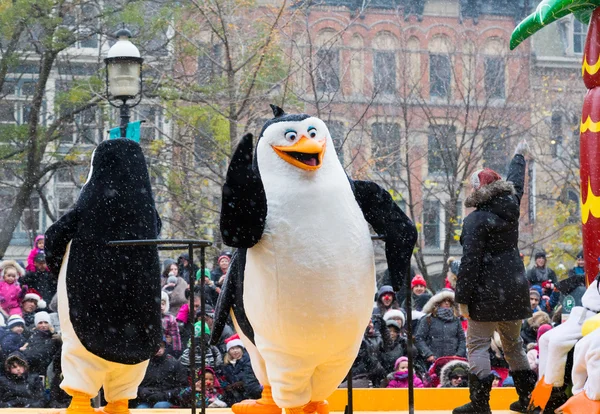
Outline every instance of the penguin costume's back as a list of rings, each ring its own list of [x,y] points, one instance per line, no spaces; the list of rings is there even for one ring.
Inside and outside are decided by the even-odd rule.
[[[156,239],[160,231],[161,223],[155,208],[146,162],[139,144],[127,139],[116,139],[102,142],[94,151],[88,179],[72,209],[64,215],[47,230],[45,247],[48,266],[53,274],[58,276],[58,308],[63,340],[62,357],[63,381],[60,386],[73,397],[73,402],[81,412],[93,412],[88,401],[104,386],[105,397],[109,404],[105,409],[108,413],[115,409],[115,404],[125,406],[128,399],[136,398],[138,385],[142,381],[149,359],[160,349],[161,335],[159,261],[157,246],[110,247],[107,243],[114,240]]]
[[[251,134],[242,138],[232,158],[223,189],[221,231],[225,244],[237,248],[218,302],[212,336],[213,342],[217,341],[230,314],[251,358],[253,369],[264,388],[262,398],[256,401],[244,401],[231,407],[234,412],[248,414],[276,414],[284,408],[292,414],[328,411],[325,400],[345,378],[357,354],[372,312],[375,287],[374,251],[368,225],[385,237],[388,266],[396,291],[408,273],[413,248],[416,241],[416,228],[392,199],[389,193],[374,183],[349,179],[338,159],[327,127],[322,120],[303,114],[287,114],[280,108],[272,106],[275,117],[266,123],[261,132],[254,155]]]

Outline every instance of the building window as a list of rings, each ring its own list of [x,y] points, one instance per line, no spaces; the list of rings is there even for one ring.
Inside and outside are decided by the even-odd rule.
[[[395,54],[392,52],[375,51],[374,54],[374,85],[376,93],[389,94],[394,94],[396,89],[396,63]]]
[[[374,123],[372,126],[372,157],[375,161],[375,167],[378,172],[399,173],[401,165],[400,136],[400,126],[395,123]]]
[[[343,145],[345,138],[345,130],[343,122],[337,121],[328,121],[327,125],[340,163],[344,164],[344,158]]]
[[[588,25],[583,24],[578,19],[573,19],[573,52],[576,54],[583,54],[585,47],[585,43],[588,29]]]
[[[67,145],[81,144],[94,145],[98,144],[102,135],[97,122],[97,116],[99,116],[97,107],[92,107],[78,113],[73,117],[73,122],[69,124],[65,124],[60,137],[60,143]]]
[[[507,174],[507,161],[508,157],[506,131],[496,127],[490,127],[483,131],[483,162],[484,167],[492,169],[502,175]]]
[[[339,75],[339,51],[336,49],[321,49],[316,53],[317,61],[316,73],[317,89],[320,92],[338,92],[340,84]]]
[[[429,174],[436,174],[443,173],[452,169],[457,162],[458,156],[456,142],[456,128],[451,125],[433,125],[429,127],[428,142],[428,168]]]
[[[505,62],[503,58],[487,57],[485,60],[485,75],[484,80],[487,99],[505,99]]]
[[[149,144],[152,141],[161,137],[162,133],[162,121],[163,123],[162,113],[160,107],[151,105],[140,105],[134,109],[135,113],[134,120],[140,120],[145,121],[141,124],[140,137],[140,142],[142,146]]]
[[[201,86],[208,86],[216,78],[220,76],[221,70],[216,62],[220,62],[222,58],[222,48],[221,44],[211,45],[206,44],[201,46],[199,51],[197,73],[198,77],[198,81]]]
[[[451,71],[450,58],[448,55],[434,54],[430,54],[430,97],[446,98],[450,98]]]
[[[439,248],[440,244],[440,202],[437,200],[425,200],[423,206],[423,234],[424,242],[426,247],[434,247]]]
[[[78,48],[98,48],[98,38],[99,16],[98,10],[94,4],[84,4],[80,5],[72,4],[65,4],[64,8],[70,8],[70,10],[65,9],[62,24],[77,36],[77,41],[71,46]]]

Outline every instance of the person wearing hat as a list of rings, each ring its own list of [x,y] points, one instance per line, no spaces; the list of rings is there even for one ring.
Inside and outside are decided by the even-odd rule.
[[[188,253],[182,253],[178,258],[177,264],[179,269],[178,273],[180,277],[184,279],[186,283],[189,283],[191,278],[194,274],[195,276],[198,268],[194,263],[190,262],[190,258]]]
[[[237,333],[226,340],[226,346],[227,352],[224,357],[223,364],[223,372],[225,380],[224,387],[224,400],[230,406],[243,400],[248,399],[257,399],[261,397],[262,388],[253,372],[249,355]],[[266,397],[263,393],[262,398]]]
[[[177,404],[180,390],[187,386],[187,373],[185,367],[176,359],[173,356],[166,353],[167,342],[164,336],[159,349],[150,361],[143,380],[138,388],[137,398],[132,402],[132,406],[138,408],[169,408]]]
[[[5,260],[0,263],[0,270],[3,278],[0,281],[0,312],[4,313],[5,317],[16,314],[21,315],[20,303],[26,289],[18,282],[19,278],[24,276],[25,271],[18,263],[13,260]]]
[[[6,325],[8,332],[5,334],[0,343],[0,361],[5,359],[10,353],[17,351],[21,351],[26,342],[26,340],[23,334],[25,329],[25,323],[23,319],[20,315],[13,315],[8,318]]]
[[[211,274],[208,268],[204,268],[204,293],[205,303],[213,308],[216,307],[217,302],[221,289],[211,278]],[[200,278],[202,270],[198,270],[196,274],[196,278],[197,282],[195,286],[196,292],[200,292],[201,286]]]
[[[232,253],[228,251],[223,251],[218,257],[216,261],[217,266],[213,270],[211,273],[211,278],[216,284],[220,288],[223,283],[231,262],[232,257]]]
[[[407,349],[406,338],[403,334],[404,317],[402,310],[389,310],[384,316],[384,322],[380,331],[383,341],[383,347],[381,353],[381,363],[386,373],[394,372],[394,365],[398,358],[407,354]],[[399,313],[402,317],[395,316]]]
[[[408,358],[405,356],[397,358],[394,364],[394,371],[391,375],[391,379],[388,384],[386,388],[408,388]],[[415,375],[413,378],[413,384],[415,388],[422,388],[424,387],[423,383],[419,377]]]
[[[176,358],[180,356],[182,351],[181,338],[178,324],[174,316],[168,312],[169,308],[169,296],[166,291],[161,291],[161,303],[162,325],[166,343],[166,353],[175,357]]]
[[[21,303],[22,316],[25,323],[25,330],[24,334],[27,339],[30,336],[35,327],[35,318],[36,312],[40,309],[46,309],[47,303],[43,299],[37,290],[31,288],[26,291]]]
[[[30,372],[45,376],[48,367],[60,350],[61,345],[59,337],[54,334],[51,322],[50,316],[46,311],[42,311],[35,314],[35,327],[31,336],[28,340],[23,350],[23,354],[29,363],[30,367]]]
[[[459,360],[453,360],[444,365],[440,372],[440,387],[445,388],[458,388],[467,387],[469,379],[469,366],[467,362]]]
[[[543,250],[535,253],[534,258],[534,265],[527,273],[527,278],[531,286],[532,285],[541,285],[541,283],[547,280],[551,280],[555,285],[559,282],[554,271],[547,266],[547,261],[546,254]]]
[[[42,380],[39,375],[33,375],[29,373],[29,365],[26,359],[21,352],[17,351],[9,354],[4,363],[4,373],[0,377],[0,408],[40,408],[44,407],[45,401],[44,388]]]
[[[524,140],[516,146],[515,154],[510,163],[506,181],[496,172],[488,168],[475,171],[469,179],[471,191],[465,202],[466,207],[475,209],[464,219],[460,240],[463,250],[456,285],[456,300],[463,316],[468,318],[467,345],[470,370],[469,377],[470,402],[453,410],[453,414],[491,414],[489,399],[494,377],[491,373],[490,352],[491,340],[496,330],[500,333],[504,354],[512,372],[519,400],[510,405],[511,410],[526,414],[531,393],[535,386],[537,375],[530,368],[520,335],[522,320],[531,316],[531,308],[529,300],[529,285],[518,249],[519,233],[520,203],[524,192],[526,164],[525,156],[530,152],[527,144]]]
[[[570,278],[578,276],[585,276],[585,271],[584,269],[585,263],[583,251],[582,250],[577,253],[576,258],[576,264],[573,268],[569,270],[568,275],[569,279]]]
[[[537,285],[534,285],[529,291],[530,304],[532,312],[537,312],[541,310],[539,305],[541,300],[541,287]]]
[[[381,316],[385,314],[388,310],[393,309],[399,309],[400,307],[396,296],[392,286],[384,285],[379,289],[376,295],[376,299],[375,306],[373,311],[373,315],[377,315]]]
[[[20,284],[28,286],[28,288],[33,289],[38,292],[41,297],[45,298],[49,301],[57,294],[57,279],[51,275],[47,267],[45,254],[43,252],[37,254],[34,259],[34,270],[26,273],[24,277],[19,280]],[[43,308],[39,305],[38,303],[38,308]]]
[[[432,294],[427,288],[427,284],[423,276],[418,274],[413,277],[411,283],[412,297],[411,304],[411,308],[414,310],[421,311],[425,305],[431,298]],[[402,309],[406,310],[406,300],[403,300],[401,307]]]

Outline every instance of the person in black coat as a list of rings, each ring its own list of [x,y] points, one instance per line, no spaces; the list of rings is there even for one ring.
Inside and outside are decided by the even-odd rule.
[[[36,290],[41,296],[43,298],[49,302],[57,292],[57,280],[48,270],[46,263],[46,258],[44,253],[38,253],[34,259],[35,271],[29,271],[19,281],[20,285],[25,285]]]
[[[42,379],[37,375],[28,373],[28,364],[23,355],[19,352],[14,352],[9,355],[4,364],[5,370],[4,374],[0,376],[0,408],[41,408],[45,406],[44,393]]]
[[[512,372],[520,400],[510,405],[510,410],[526,413],[529,399],[538,377],[530,369],[520,335],[522,320],[532,315],[529,300],[529,284],[525,276],[525,269],[518,250],[520,202],[523,195],[526,163],[524,156],[529,153],[526,141],[518,145],[510,165],[506,182],[496,172],[487,168],[473,173],[470,180],[473,192],[465,199],[465,206],[476,208],[464,220],[461,238],[463,253],[457,279],[456,300],[460,305],[461,313],[469,319],[467,347],[470,367],[469,383],[471,402],[455,409],[452,414],[490,414],[489,397],[494,377],[491,373],[489,350],[494,331],[498,331],[501,337],[504,353]]]
[[[248,399],[257,399],[261,397],[262,388],[253,372],[249,355],[245,349],[241,340],[237,338],[231,339],[227,343],[227,353],[224,358],[224,364],[222,370],[225,385],[223,389],[224,393],[224,401],[230,406],[243,400]]]
[[[143,408],[169,408],[178,402],[179,391],[187,386],[187,372],[181,363],[170,355],[165,353],[166,341],[163,340],[160,348],[156,355],[151,358],[144,378],[138,389],[138,394],[137,399],[130,402],[130,407]]]
[[[543,251],[537,251],[534,256],[534,266],[527,273],[527,278],[531,286],[532,285],[540,285],[544,282],[548,280],[552,281],[552,283],[556,285],[558,281],[557,277],[554,271],[547,266],[547,262],[546,253]]]
[[[59,337],[53,333],[50,323],[50,315],[46,312],[42,311],[35,314],[35,328],[23,351],[24,356],[29,364],[31,374],[32,373],[45,376],[48,367],[59,351],[61,346]]]

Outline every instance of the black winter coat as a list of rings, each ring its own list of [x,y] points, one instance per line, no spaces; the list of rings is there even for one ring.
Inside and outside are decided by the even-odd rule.
[[[49,303],[57,292],[58,279],[49,272],[44,270],[42,271],[27,272],[24,277],[19,280],[20,285],[25,285],[38,291],[43,299],[48,303]]]
[[[41,331],[35,330],[31,337],[29,338],[27,347],[23,352],[24,355],[29,364],[30,372],[46,376],[46,370],[61,347],[60,344],[60,340],[49,331]]]
[[[0,375],[0,408],[12,408],[16,407],[33,408],[43,408],[45,404],[43,384],[41,379],[38,375],[25,373],[22,377],[17,377],[9,373],[4,373],[4,375]]]
[[[187,377],[187,372],[181,363],[170,355],[165,354],[161,357],[155,356],[151,358],[143,380],[138,389],[138,395],[137,399],[131,406],[136,406],[142,403],[150,404],[154,404],[161,401],[166,401],[175,404],[177,400],[180,390],[188,386]]]
[[[440,318],[428,315],[420,319],[415,338],[416,346],[421,356],[426,359],[433,355],[436,359],[445,356],[455,356],[466,357],[466,341],[465,336],[460,319],[457,317],[451,320],[444,320]]]
[[[224,388],[224,401],[230,406],[245,399],[256,399],[261,397],[262,388],[255,375],[252,369],[249,354],[244,350],[243,357],[234,364],[228,363],[223,366],[223,372],[225,380],[227,384]]]
[[[529,285],[525,275],[525,269],[520,257],[518,248],[520,201],[523,194],[525,171],[525,161],[523,155],[515,155],[510,164],[507,181],[500,180],[482,187],[471,194],[464,203],[466,207],[477,208],[465,218],[461,238],[463,254],[457,280],[455,296],[457,303],[468,304],[470,318],[476,321],[504,321],[521,320],[531,316],[531,309],[529,301]]]
[[[374,387],[379,387],[382,381],[386,376],[387,373],[382,364],[383,341],[378,331],[372,336],[364,335],[358,354],[352,366],[352,374],[353,378],[359,377],[368,378]]]

